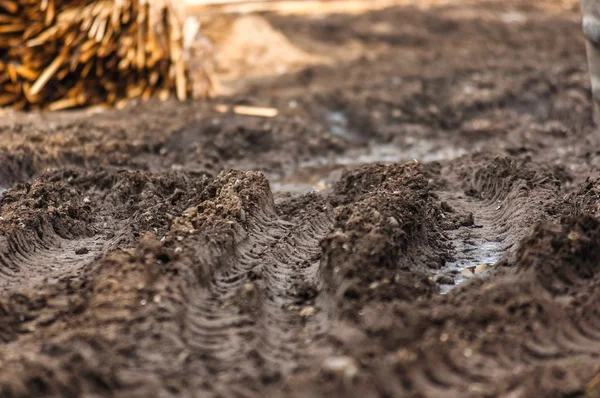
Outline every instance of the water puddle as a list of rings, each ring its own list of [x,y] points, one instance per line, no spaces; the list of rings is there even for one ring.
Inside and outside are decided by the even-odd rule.
[[[349,122],[346,116],[343,112],[339,111],[333,111],[327,113],[326,120],[329,126],[329,134],[347,139],[351,139],[348,128],[349,126]]]
[[[454,274],[454,284],[441,284],[440,289],[442,294],[446,294],[454,288],[469,279],[483,274],[501,259],[505,251],[499,242],[467,243],[465,242],[459,251],[466,257],[453,262],[447,263],[443,271],[451,270],[449,271]]]
[[[341,155],[317,158],[300,164],[297,168],[287,175],[279,178],[271,178],[272,190],[280,192],[305,193],[316,191],[322,191],[332,186],[341,176],[343,170],[359,167],[363,165],[377,163],[384,163],[388,164],[409,162],[415,159],[424,163],[436,161],[449,160],[459,157],[466,153],[465,149],[445,146],[439,147],[426,140],[415,140],[413,144],[404,145],[384,144],[372,144],[365,148],[351,150]]]
[[[336,163],[344,165],[355,166],[372,163],[404,163],[415,159],[423,163],[427,163],[436,161],[451,160],[466,154],[466,150],[460,148],[450,147],[446,144],[442,146],[439,143],[435,144],[428,140],[406,139],[402,144],[377,144],[371,145],[366,149],[355,151],[350,151],[346,154],[336,158]]]
[[[342,176],[340,170],[359,167],[366,164],[379,163],[404,163],[415,159],[424,163],[436,161],[449,160],[462,156],[467,152],[465,149],[451,146],[447,142],[434,141],[415,137],[408,134],[404,135],[399,134],[395,143],[387,144],[368,143],[365,147],[349,150],[343,154],[317,158],[301,163],[287,175],[270,178],[272,189],[277,192],[304,193],[315,191],[322,191],[328,188]],[[329,134],[340,137],[349,142],[357,141],[351,120],[344,111],[335,110],[325,113],[324,120],[329,128]]]
[[[323,191],[331,187],[333,183],[339,179],[345,166],[338,164],[325,164],[316,166],[307,165],[301,166],[288,175],[281,178],[275,178],[271,179],[271,187],[274,191],[296,193],[306,193],[316,191]]]

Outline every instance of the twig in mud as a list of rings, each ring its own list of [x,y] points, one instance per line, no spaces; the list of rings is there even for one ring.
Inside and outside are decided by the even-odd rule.
[[[279,113],[278,109],[269,107],[243,106],[233,106],[232,108],[227,105],[221,104],[213,107],[216,112],[223,113],[227,113],[231,111],[236,114],[240,115],[249,116],[261,117],[266,118],[271,118],[276,117]]]

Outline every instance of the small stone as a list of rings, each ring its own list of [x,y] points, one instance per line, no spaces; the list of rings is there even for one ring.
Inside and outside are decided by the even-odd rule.
[[[240,216],[239,216],[241,221],[244,222],[246,221],[246,213],[244,209],[241,209],[240,212]]]
[[[441,202],[440,206],[443,211],[447,213],[453,213],[454,211],[454,210],[447,202],[443,201],[444,202]]]
[[[470,213],[462,219],[460,223],[462,227],[463,226],[468,227],[476,225],[475,224],[475,222],[473,213]]]
[[[415,353],[405,348],[401,348],[396,352],[396,356],[399,361],[405,363],[410,362],[414,362],[419,357]]]
[[[91,199],[89,197],[85,197],[83,200],[84,204],[85,202],[86,204],[91,202]]]
[[[433,280],[437,283],[445,285],[454,285],[454,279],[449,275],[439,275]]]
[[[473,276],[473,271],[471,269],[467,268],[463,269],[460,272],[462,275],[470,277],[471,276]]]
[[[153,302],[157,304],[161,302],[161,296],[159,295],[155,295],[153,298]]]
[[[335,375],[340,376],[348,380],[352,379],[357,375],[358,371],[358,367],[353,359],[349,357],[345,356],[329,357],[324,361],[322,366],[323,370],[331,374]]]
[[[400,225],[398,221],[395,217],[389,217],[388,219],[388,223],[391,227],[396,228],[398,228]]]
[[[87,254],[89,253],[89,249],[86,247],[82,247],[75,250],[75,252],[76,255],[82,255]]]
[[[568,235],[568,239],[573,241],[578,240],[579,240],[579,234],[577,232],[573,231],[570,231]]]
[[[484,272],[488,269],[489,265],[490,264],[485,264],[480,264],[475,267],[474,273],[476,274]]]
[[[315,307],[311,306],[306,306],[308,307],[304,307],[300,312],[300,315],[303,317],[310,317],[314,315],[317,311]]]

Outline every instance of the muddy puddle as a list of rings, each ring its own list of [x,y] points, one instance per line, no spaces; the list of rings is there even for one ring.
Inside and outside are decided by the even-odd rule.
[[[473,242],[471,243],[464,243],[461,247],[457,248],[458,256],[463,257],[459,260],[453,261],[445,263],[445,275],[449,269],[453,279],[452,283],[440,283],[440,293],[445,294],[449,293],[452,289],[458,286],[462,283],[474,277],[479,277],[483,276],[501,259],[505,252],[500,242]]]
[[[468,153],[464,148],[444,147],[440,148],[432,142],[415,139],[413,145],[399,146],[390,144],[384,145],[371,144],[366,149],[352,150],[342,155],[333,157],[323,157],[300,163],[296,169],[291,171],[283,177],[271,177],[270,180],[274,191],[280,192],[303,193],[315,191],[323,191],[331,187],[340,177],[344,170],[350,170],[365,165],[378,163],[385,164],[404,163],[414,160],[424,163],[452,160]]]

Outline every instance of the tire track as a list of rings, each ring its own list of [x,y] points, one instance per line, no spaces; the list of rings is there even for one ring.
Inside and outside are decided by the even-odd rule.
[[[244,396],[257,391],[262,383],[284,376],[306,361],[308,354],[304,349],[327,330],[330,320],[328,299],[321,288],[319,273],[320,250],[319,243],[331,226],[333,215],[331,207],[320,197],[307,195],[306,202],[299,210],[300,216],[285,220],[278,215],[272,202],[246,214],[244,231],[236,228],[233,251],[221,251],[206,260],[215,271],[208,285],[196,284],[186,293],[188,303],[183,324],[184,336],[192,358],[204,358],[204,361],[191,361],[189,372],[208,374],[220,381],[213,394],[225,396]],[[248,389],[245,394],[240,387],[245,385]]]
[[[339,346],[332,349],[347,366],[357,366],[357,376],[351,382],[338,371],[313,370],[308,378],[314,383],[326,373],[334,381],[321,391],[336,387],[338,395],[359,397],[368,391],[390,396],[461,397],[500,396],[520,397],[557,395],[556,382],[546,389],[543,378],[564,378],[560,392],[588,383],[599,369],[595,359],[600,353],[600,317],[594,309],[597,303],[589,289],[598,285],[594,260],[600,256],[599,221],[562,226],[558,222],[559,214],[552,212],[553,206],[563,200],[559,184],[550,175],[509,158],[475,155],[448,162],[437,175],[448,183],[434,182],[438,189],[429,196],[446,204],[440,206],[425,200],[428,217],[440,217],[436,210],[441,208],[460,220],[470,213],[474,224],[445,232],[455,250],[456,264],[470,264],[490,256],[489,251],[482,251],[486,243],[493,242],[493,254],[502,259],[488,274],[445,295],[424,295],[413,304],[414,296],[405,299],[401,289],[381,290],[383,300],[373,294],[382,284],[371,284],[368,290],[357,290],[339,300],[343,310],[338,328],[346,328],[348,322],[358,329],[347,335],[339,329],[332,336]],[[351,226],[362,225],[356,213],[374,191],[372,207],[385,209],[388,200],[393,200],[395,210],[403,204],[394,197],[386,197],[384,187],[395,189],[396,170],[386,167],[384,182],[374,183],[358,201],[347,206]],[[431,241],[417,235],[404,250],[431,250]],[[355,178],[364,174],[349,174],[350,187],[358,192],[369,184],[369,179]],[[408,225],[414,225],[422,211],[393,215]],[[418,189],[420,178],[399,183],[408,198],[411,189]],[[585,265],[574,267],[569,265],[571,256],[584,259]],[[291,381],[286,393],[306,387],[299,377],[299,387]],[[341,223],[339,231],[331,236],[348,236],[349,230]],[[362,256],[336,263],[340,265],[361,261]],[[372,234],[372,223],[360,230],[360,234]],[[377,271],[372,260],[365,264],[371,274]],[[348,276],[335,282],[341,286],[348,283]],[[394,230],[379,229],[383,237]],[[553,249],[548,248],[547,241],[556,242]],[[404,275],[391,281],[403,283]],[[585,307],[575,304],[587,300]],[[334,241],[333,247],[345,246]],[[331,258],[339,261],[339,253]]]
[[[454,246],[455,258],[452,262],[446,264],[445,268],[455,272],[455,284],[460,284],[471,277],[476,267],[481,265],[486,270],[515,249],[517,244],[528,232],[533,224],[548,218],[545,205],[552,203],[557,199],[559,191],[556,183],[546,175],[527,170],[510,158],[498,157],[489,162],[486,157],[478,158],[474,167],[466,161],[469,157],[464,157],[457,161],[450,162],[441,173],[457,179],[462,190],[443,190],[435,192],[452,212],[469,216],[473,220],[473,224],[449,231],[448,235]],[[453,285],[442,285],[442,292],[446,293],[452,289]],[[465,164],[477,171],[465,170]],[[530,200],[531,196],[537,197],[535,203]]]
[[[426,345],[419,348],[429,356],[421,364],[407,369],[413,388],[427,396],[469,397],[484,396],[526,397],[541,394],[539,385],[529,382],[533,378],[560,377],[565,379],[565,387],[578,386],[590,380],[599,369],[595,361],[600,352],[600,315],[587,309],[597,304],[588,291],[600,278],[578,268],[563,265],[561,255],[542,248],[543,238],[535,239],[526,236],[539,232],[540,236],[555,235],[555,242],[569,242],[566,235],[579,228],[573,226],[561,227],[550,224],[532,229],[528,226],[551,219],[545,207],[558,200],[560,192],[555,183],[542,173],[524,172],[521,166],[496,158],[491,164],[479,166],[475,176],[464,181],[465,173],[454,174],[463,178],[463,187],[474,190],[470,196],[460,192],[446,190],[437,192],[441,200],[445,201],[458,213],[473,213],[476,228],[463,226],[449,234],[455,245],[457,260],[449,266],[467,267],[482,263],[484,258],[503,257],[504,265],[514,263],[516,268],[505,270],[493,279],[485,278],[478,284],[467,284],[449,295],[447,303],[436,299],[431,305],[439,304],[449,311],[446,320],[461,316],[461,311],[469,311],[472,315],[464,319],[467,324],[439,331],[437,343],[425,340]],[[481,308],[493,308],[503,302],[515,318],[501,325],[490,324],[481,330],[474,342],[455,340],[446,349],[443,344],[457,334],[477,329],[472,300]],[[591,301],[585,309],[573,304],[580,295]],[[576,249],[586,253],[584,259],[595,258],[588,250],[599,251],[594,242],[591,249]],[[448,175],[456,171],[456,164],[452,164],[441,173]],[[487,333],[490,328],[501,328],[504,332],[500,335]],[[482,242],[494,242],[489,251]],[[589,233],[597,234],[598,227],[594,227]],[[474,296],[473,289],[481,292]],[[568,249],[571,256],[574,249]]]
[[[0,235],[0,293],[11,293],[25,289],[43,290],[48,287],[70,280],[82,279],[84,273],[93,263],[111,250],[118,242],[110,228],[98,228],[95,222],[78,220],[67,215],[52,214],[52,211],[44,211],[29,217],[25,217],[6,229],[3,235]],[[5,225],[16,220],[11,219],[7,220],[3,219]],[[81,210],[71,210],[76,213]]]
[[[70,240],[62,238],[56,235],[52,236],[46,236],[42,239],[24,239],[20,236],[7,239],[0,246],[6,248],[0,254],[0,276],[0,292],[12,291],[55,284],[64,279],[79,278],[84,270],[98,258],[104,255],[108,250],[109,242],[100,236]]]
[[[264,293],[266,298],[262,311],[265,316],[262,320],[261,331],[256,347],[258,351],[273,370],[277,369],[283,374],[288,373],[298,366],[300,360],[307,360],[306,347],[312,343],[314,338],[327,331],[332,318],[327,296],[318,294],[324,290],[319,277],[319,267],[321,256],[320,241],[329,230],[333,222],[332,209],[320,200],[323,209],[310,211],[307,216],[299,218],[288,234],[276,245],[269,260],[261,266],[264,273]],[[297,292],[298,287],[313,290],[314,297],[297,297],[307,292]],[[307,305],[306,301],[313,301],[312,305]]]
[[[156,210],[164,205],[174,191],[189,182],[185,178],[179,179],[156,175],[143,176],[135,172],[108,170],[102,169],[92,172],[64,169],[39,176],[32,184],[21,185],[5,193],[0,200],[0,221],[3,233],[0,237],[0,292],[51,285],[69,279],[81,279],[85,270],[112,250],[132,244],[132,237],[146,228],[157,230],[149,225],[153,223],[159,227],[164,220],[149,213],[148,209]],[[148,208],[144,210],[144,219],[138,206],[137,201],[145,201]]]
[[[472,397],[481,396],[505,396],[528,397],[542,392],[541,388],[530,382],[543,374],[554,372],[553,378],[564,378],[567,389],[570,382],[579,385],[587,383],[599,369],[596,358],[600,353],[600,339],[590,337],[589,332],[597,334],[600,329],[595,327],[584,334],[581,325],[588,322],[572,318],[576,315],[576,309],[561,306],[549,297],[544,297],[536,301],[549,312],[541,324],[531,330],[523,330],[512,322],[505,325],[505,338],[500,341],[494,341],[498,337],[483,338],[476,344],[467,344],[463,341],[454,349],[438,348],[437,354],[432,345],[427,352],[432,353],[422,365],[413,367],[410,371],[410,378],[414,384],[414,388],[427,396]],[[519,283],[514,280],[504,282],[507,290]],[[541,320],[534,321],[530,319],[525,324],[534,325]],[[543,296],[543,292],[534,290],[529,293]],[[479,304],[490,304],[487,300]],[[600,318],[595,315],[594,322]]]

